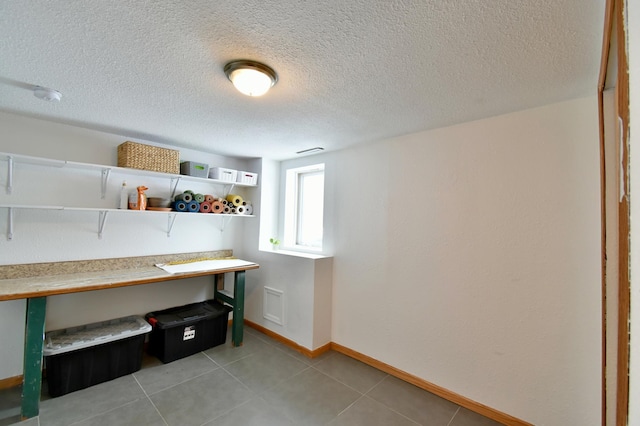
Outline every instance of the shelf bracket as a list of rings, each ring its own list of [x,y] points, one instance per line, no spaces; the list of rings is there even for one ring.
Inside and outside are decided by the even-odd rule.
[[[102,240],[102,237],[106,220],[108,213],[108,211],[104,210],[105,211],[101,210],[99,213],[98,234],[98,238]]]
[[[7,240],[10,241],[13,239],[13,208],[9,207],[8,209],[8,213],[7,234]]]
[[[14,164],[12,156],[8,156],[8,161],[7,180],[6,193],[9,194],[13,193],[12,192],[13,180],[13,164]]]
[[[176,218],[177,216],[178,215],[174,213],[170,213],[168,216],[168,222],[167,233],[167,237],[169,238]]]
[[[229,217],[224,217],[224,216],[220,219],[222,219],[222,225],[220,229],[220,232],[223,233],[226,227],[231,220],[233,218]]]
[[[102,169],[101,184],[101,199],[105,199],[106,193],[107,184],[108,182],[111,170],[112,169],[104,168]]]
[[[228,191],[227,188],[226,184],[225,186],[225,190],[224,197],[222,197],[226,199],[226,197],[230,194],[233,189],[235,184],[233,184],[233,183],[228,186]]]
[[[179,177],[171,177],[170,188],[171,198],[173,201],[175,194],[176,190],[181,178]]]

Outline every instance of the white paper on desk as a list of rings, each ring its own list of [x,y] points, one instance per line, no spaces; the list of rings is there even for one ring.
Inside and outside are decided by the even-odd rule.
[[[221,259],[219,260],[209,260],[178,264],[173,265],[167,264],[156,264],[155,266],[162,269],[171,274],[179,273],[196,272],[232,268],[252,265],[255,263],[239,259]]]

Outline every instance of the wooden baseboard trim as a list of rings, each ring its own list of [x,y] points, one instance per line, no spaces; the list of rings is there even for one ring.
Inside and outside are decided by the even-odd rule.
[[[21,385],[23,382],[23,377],[24,376],[20,375],[19,376],[11,377],[3,379],[0,379],[0,390],[5,389],[12,388]]]
[[[330,350],[331,348],[331,343],[328,343],[314,350],[309,349],[299,345],[295,342],[280,335],[258,324],[251,321],[245,319],[244,324],[272,338],[302,354],[310,358],[315,358]]]
[[[463,407],[496,421],[508,426],[532,426],[532,424],[519,419],[479,403],[408,373],[375,359],[346,347],[336,343],[332,342],[331,349],[369,365],[395,377],[421,388]]]

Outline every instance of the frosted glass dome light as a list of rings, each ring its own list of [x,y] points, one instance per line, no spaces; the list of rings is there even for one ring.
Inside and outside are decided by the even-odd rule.
[[[263,64],[253,61],[241,60],[239,61],[233,61],[224,66],[224,71],[228,78],[233,83],[237,90],[246,95],[254,97],[264,95],[277,81],[277,76],[274,70]]]

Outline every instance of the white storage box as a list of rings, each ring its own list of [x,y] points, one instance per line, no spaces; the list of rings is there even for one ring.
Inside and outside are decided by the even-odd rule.
[[[238,172],[237,170],[219,167],[212,167],[209,171],[209,178],[223,181],[232,182],[236,182]]]
[[[237,175],[237,182],[240,183],[245,184],[256,185],[257,183],[258,178],[258,174],[256,173],[241,171],[239,171]]]

